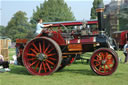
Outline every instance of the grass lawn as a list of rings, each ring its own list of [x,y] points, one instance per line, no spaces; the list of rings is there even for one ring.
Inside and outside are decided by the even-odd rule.
[[[11,71],[11,72],[0,73],[0,85],[128,85],[128,64],[122,64],[120,63],[115,73],[109,76],[99,76],[94,73],[91,69],[88,63],[87,65],[86,62],[84,64],[80,64],[82,63],[78,61],[70,66],[65,67],[64,69],[59,72],[55,72],[54,74],[47,76],[34,76],[29,74],[25,68],[25,67],[13,65],[10,65]],[[12,55],[16,52],[12,49],[10,49],[10,55]],[[123,52],[118,52],[119,54],[119,56],[123,56],[122,53]]]

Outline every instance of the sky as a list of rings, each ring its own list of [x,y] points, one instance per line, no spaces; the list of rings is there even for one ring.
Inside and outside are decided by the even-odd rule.
[[[7,26],[8,23],[13,16],[17,11],[22,11],[27,13],[27,17],[30,19],[31,16],[32,18],[33,10],[33,9],[36,10],[36,6],[39,6],[41,2],[42,3],[45,1],[43,0],[0,0],[0,25]],[[93,0],[65,0],[65,2],[69,5],[67,6],[71,7],[71,11],[73,12],[76,19],[77,20],[86,20],[90,19],[90,12],[93,5],[92,6]],[[104,0],[105,5],[106,4],[110,3],[111,0]]]

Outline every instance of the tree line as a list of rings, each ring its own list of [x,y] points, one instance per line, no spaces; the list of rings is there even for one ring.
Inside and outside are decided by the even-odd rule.
[[[0,36],[6,36],[12,39],[12,41],[14,41],[18,38],[23,39],[21,38],[25,38],[29,39],[33,38],[34,33],[35,33],[37,21],[39,19],[43,19],[44,22],[48,22],[63,21],[75,20],[75,18],[71,10],[71,7],[68,7],[67,3],[62,0],[49,0],[47,1],[45,0],[44,3],[40,4],[40,6],[38,6],[37,5],[36,10],[33,10],[33,14],[30,20],[31,21],[28,21],[27,14],[25,12],[21,11],[16,12],[8,23],[8,25],[6,27],[2,26],[0,26]]]
[[[47,1],[45,0],[43,4],[42,2],[39,7],[38,5],[36,8],[36,10],[33,10],[33,14],[31,18],[30,17],[30,21],[28,21],[27,14],[25,12],[21,11],[16,12],[8,23],[8,25],[6,27],[2,26],[0,26],[0,36],[7,36],[7,37],[12,39],[12,41],[14,41],[18,38],[25,38],[30,39],[34,37],[34,35],[36,28],[37,20],[39,19],[43,19],[44,22],[49,22],[64,21],[68,21],[75,20],[75,18],[71,10],[71,7],[68,7],[67,3],[63,0],[47,0]],[[128,23],[127,25],[128,19],[128,7],[127,5],[121,8],[119,17],[120,21],[120,30],[123,30],[128,29]],[[94,0],[93,3],[93,7],[91,9],[90,19],[96,19],[97,17],[96,9],[100,3],[103,3],[103,0]]]

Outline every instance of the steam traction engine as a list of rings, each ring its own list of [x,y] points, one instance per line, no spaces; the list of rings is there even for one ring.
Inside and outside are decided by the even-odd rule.
[[[118,65],[118,57],[117,53],[110,48],[112,46],[109,42],[109,40],[107,36],[105,35],[104,30],[102,26],[102,22],[103,10],[104,9],[100,8],[98,10],[97,8],[98,16],[98,21],[87,21],[85,27],[85,23],[77,21],[73,22],[62,22],[50,23],[54,25],[53,26],[44,30],[36,37],[30,41],[18,39],[17,42],[16,46],[17,48],[17,55],[19,60],[23,59],[22,60],[24,65],[30,74],[37,75],[41,75],[41,76],[45,75],[49,75],[53,73],[58,70],[60,70],[65,67],[65,66],[70,64],[75,60],[76,56],[80,55],[86,52],[94,52],[91,57],[90,60],[90,66],[91,68],[96,74],[101,75],[109,75],[113,73],[116,69]],[[86,26],[92,24],[97,24],[98,22],[99,34],[91,34],[86,32]],[[69,32],[67,29],[67,26],[81,26],[82,24],[82,29],[78,31],[78,30],[73,31]],[[58,29],[57,31],[53,31],[52,27],[58,27]],[[60,29],[63,28],[67,31],[64,32]]]

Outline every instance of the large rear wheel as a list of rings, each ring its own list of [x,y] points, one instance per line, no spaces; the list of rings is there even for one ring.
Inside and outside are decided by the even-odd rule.
[[[49,75],[56,71],[59,67],[61,63],[62,59],[62,53],[60,48],[58,44],[53,40],[47,37],[39,37],[41,38],[36,38],[30,41],[26,46],[24,50],[22,59],[24,64],[24,65],[30,74],[43,76],[44,75]]]

